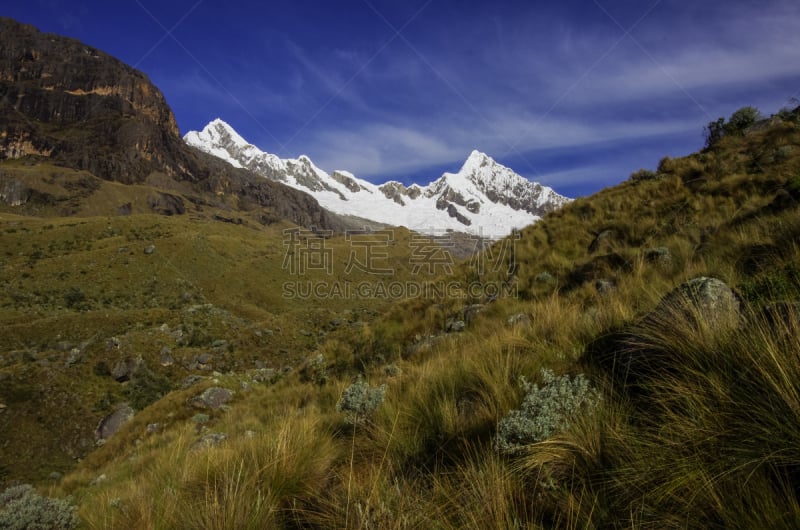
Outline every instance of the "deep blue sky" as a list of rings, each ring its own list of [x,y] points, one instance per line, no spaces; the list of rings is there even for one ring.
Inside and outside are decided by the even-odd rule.
[[[30,0],[6,4],[0,14],[89,43],[144,71],[164,93],[174,111],[182,133],[199,128],[220,116],[261,149],[289,158],[307,153],[323,170],[345,169],[376,183],[391,178],[425,184],[447,170],[456,171],[472,149],[482,150],[523,175],[571,196],[585,195],[622,180],[639,167],[655,168],[661,157],[683,155],[702,147],[704,124],[751,104],[770,115],[800,95],[800,4],[797,0],[729,1],[652,0],[482,1],[448,0],[301,0],[243,1],[181,0],[87,1]]]

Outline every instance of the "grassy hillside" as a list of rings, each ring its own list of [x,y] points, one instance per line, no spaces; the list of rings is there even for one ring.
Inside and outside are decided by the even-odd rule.
[[[232,357],[226,369],[194,386],[173,391],[144,409],[58,483],[41,482],[41,491],[53,496],[72,495],[85,526],[94,528],[796,528],[800,523],[800,327],[797,302],[800,297],[800,109],[749,126],[725,128],[704,151],[681,159],[663,158],[656,170],[636,172],[627,182],[571,204],[521,232],[513,245],[500,242],[491,255],[504,266],[483,267],[481,259],[466,260],[450,276],[466,285],[505,287],[496,299],[479,287],[466,296],[435,296],[370,307],[381,314],[371,322],[343,328],[305,343],[309,364],[282,377],[260,382]],[[152,345],[163,321],[171,329],[180,324],[185,305],[164,309],[171,299],[190,292],[190,304],[211,303],[243,319],[229,340],[238,360],[269,349],[244,332],[327,311],[343,316],[350,306],[291,299],[280,314],[267,270],[256,268],[268,246],[248,243],[247,229],[222,224],[219,233],[199,231],[189,220],[153,228],[162,218],[142,219],[135,232],[160,230],[154,260],[164,247],[176,256],[174,268],[162,267],[170,281],[147,291],[152,272],[138,249],[126,255],[128,266],[147,271],[126,281],[140,289],[116,288],[118,276],[75,285],[85,291],[86,310],[44,309],[42,295],[6,311],[7,328],[20,327],[14,349],[30,348],[57,327],[79,330],[78,320],[107,323],[102,292],[132,306],[99,335],[128,333],[130,345],[149,336]],[[20,274],[6,283],[41,290],[55,301],[55,287],[33,285],[66,270],[70,281],[81,277],[81,268],[108,263],[124,243],[99,237],[111,221],[121,235],[133,233],[134,219],[95,219],[71,228],[72,221],[21,220],[2,236],[12,236],[20,250],[4,257]],[[90,250],[82,237],[75,244],[83,258],[70,269],[57,264],[58,249],[32,263],[38,273],[22,278],[37,241],[76,239],[46,237],[45,231],[69,229],[94,234]],[[235,390],[233,401],[198,418],[190,401],[210,385]],[[678,286],[697,277],[715,277],[733,289],[704,295]],[[46,370],[41,361],[20,357],[2,370]],[[163,289],[167,292],[156,307],[144,306]],[[231,291],[215,299],[214,284]],[[236,264],[224,283],[213,280]],[[27,227],[26,238],[7,232]],[[128,302],[131,291],[149,293]],[[38,323],[36,310],[52,316]],[[172,286],[182,277],[191,285]]]
[[[139,411],[193,375],[208,377],[215,372],[273,370],[277,379],[290,370],[299,369],[328,334],[359,334],[362,326],[390,304],[390,297],[333,296],[323,301],[309,296],[293,296],[310,284],[375,283],[382,278],[356,268],[344,274],[353,248],[343,235],[312,239],[329,251],[330,270],[309,267],[302,275],[292,273],[288,266],[289,232],[295,228],[286,222],[264,225],[248,217],[231,222],[229,211],[207,211],[179,216],[140,215],[105,217],[87,216],[34,218],[0,212],[1,263],[0,324],[0,405],[0,482],[43,479],[53,472],[64,473],[94,448],[94,430],[100,420],[125,401]],[[399,280],[409,277],[409,232],[396,228],[391,245],[383,247],[385,258],[375,259],[375,266],[393,268]],[[116,374],[128,365],[129,375]]]

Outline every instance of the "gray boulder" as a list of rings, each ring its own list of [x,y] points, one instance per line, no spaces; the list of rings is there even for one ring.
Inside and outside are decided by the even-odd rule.
[[[734,326],[738,324],[741,318],[742,300],[726,283],[718,279],[710,277],[697,277],[686,282],[672,291],[663,298],[655,309],[647,318],[674,323],[676,318],[684,319],[694,326],[704,324],[717,328],[730,325]]]
[[[654,247],[656,248],[651,248],[644,251],[644,257],[646,262],[665,268],[672,265],[672,254],[668,247]]]
[[[615,280],[611,279],[597,279],[594,284],[596,291],[600,294],[608,294],[616,289],[616,284]]]
[[[511,327],[530,327],[531,321],[530,317],[525,313],[517,313],[507,318],[507,324]]]
[[[466,306],[463,310],[464,320],[467,325],[471,324],[474,321],[478,314],[484,310],[485,306],[484,304],[471,304],[473,305]]]
[[[101,420],[97,427],[95,432],[96,438],[106,440],[116,433],[123,425],[134,417],[135,413],[133,409],[127,403],[123,403],[112,413]]]
[[[217,447],[223,443],[228,437],[226,433],[220,432],[213,432],[204,435],[200,438],[191,446],[191,450],[199,450]]]
[[[460,332],[465,330],[467,324],[462,320],[458,320],[452,319],[447,322],[447,324],[445,329],[447,333],[454,332]]]
[[[217,409],[228,403],[233,398],[233,392],[228,389],[220,387],[210,387],[200,394],[190,400],[190,404],[196,408],[205,409]]]
[[[111,370],[111,374],[114,379],[119,382],[124,382],[130,380],[131,376],[139,369],[143,362],[141,358],[133,359],[129,358],[119,360]]]

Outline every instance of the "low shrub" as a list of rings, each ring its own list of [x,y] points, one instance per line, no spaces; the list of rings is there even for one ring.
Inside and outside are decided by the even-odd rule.
[[[6,489],[0,496],[0,528],[11,530],[70,530],[76,528],[79,522],[75,507],[70,504],[68,500],[48,498],[40,495],[28,483]]]
[[[379,387],[372,387],[362,379],[359,379],[344,390],[341,397],[336,406],[336,410],[345,414],[345,419],[346,423],[353,425],[364,423],[379,407],[384,400],[386,388],[384,384]]]
[[[500,452],[510,454],[518,452],[526,445],[547,439],[568,427],[572,418],[583,408],[595,408],[600,396],[582,373],[571,379],[569,375],[557,376],[550,370],[543,368],[541,372],[543,385],[541,387],[522,378],[521,383],[526,394],[520,408],[512,411],[499,422],[494,445]]]

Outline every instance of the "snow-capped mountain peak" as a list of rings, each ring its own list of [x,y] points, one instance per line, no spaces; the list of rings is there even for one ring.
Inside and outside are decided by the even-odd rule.
[[[317,167],[308,156],[302,155],[295,159],[283,159],[261,150],[248,142],[223,120],[215,119],[200,132],[191,131],[183,138],[188,144],[227,161],[237,167],[243,167],[263,176],[307,192],[316,198],[322,206],[336,213],[354,216],[389,225],[402,226],[429,233],[451,230],[491,236],[504,236],[514,228],[521,228],[538,220],[541,215],[570,201],[549,188],[528,180],[479,151],[472,151],[457,173],[446,173],[426,186],[414,184],[407,186],[395,180],[377,186],[346,171],[337,170],[330,174]]]

